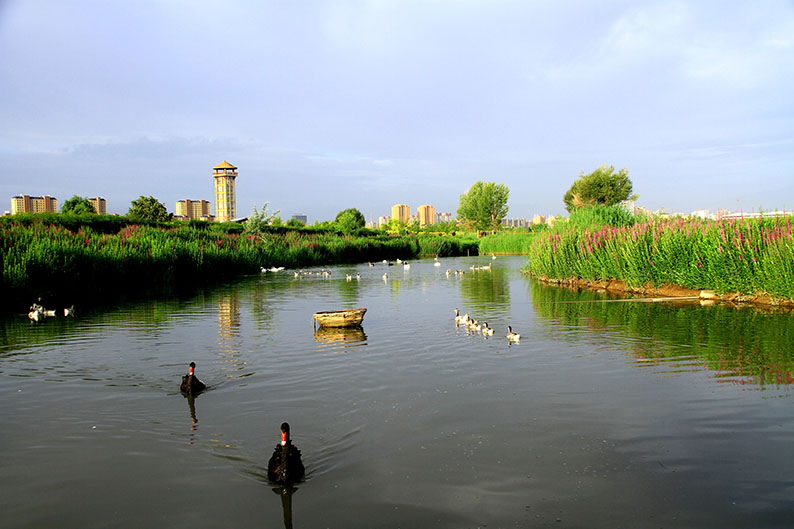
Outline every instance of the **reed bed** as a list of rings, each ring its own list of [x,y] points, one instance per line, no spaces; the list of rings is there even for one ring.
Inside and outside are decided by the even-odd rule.
[[[0,226],[0,259],[3,299],[12,304],[39,298],[65,301],[101,296],[107,298],[188,288],[242,274],[258,272],[262,266],[302,267],[323,264],[413,257],[418,254],[420,245],[416,237],[358,237],[327,233],[309,233],[297,231],[248,235],[198,229],[182,223],[166,227],[127,225],[115,234],[99,233],[83,225],[74,231],[59,224],[47,223],[41,220],[29,223],[3,222]]]
[[[474,237],[466,237],[446,235],[432,235],[420,233],[416,238],[418,246],[418,255],[444,257],[462,255],[478,255],[478,240]]]
[[[694,289],[712,289],[719,293],[732,292],[749,295],[766,294],[776,298],[794,299],[794,239],[792,235],[792,216],[781,217],[704,220],[690,219],[646,220],[631,226],[584,228],[571,225],[538,237],[529,249],[529,270],[534,276],[560,279],[577,278],[600,281],[611,279],[623,280],[630,286],[639,287],[651,282],[654,286],[671,283]]]
[[[502,232],[482,237],[479,242],[479,250],[481,255],[498,254],[527,254],[531,243],[538,236],[538,232]]]

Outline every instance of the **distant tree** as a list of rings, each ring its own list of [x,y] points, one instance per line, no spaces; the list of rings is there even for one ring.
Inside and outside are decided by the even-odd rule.
[[[267,213],[268,202],[267,201],[259,212],[255,205],[244,226],[243,233],[250,235],[258,235],[264,233],[267,226],[273,223],[274,219],[278,218],[280,223],[279,210],[271,214]]]
[[[364,215],[357,209],[353,208],[349,208],[339,212],[336,216],[335,221],[338,230],[344,233],[351,233],[366,226],[366,221]]]
[[[489,231],[494,232],[498,230],[503,218],[507,215],[508,208],[507,203],[509,195],[509,189],[503,184],[497,184],[493,182],[486,183],[479,181],[472,186],[468,192],[461,195],[457,216],[467,227],[481,231]]]
[[[290,218],[285,224],[287,227],[296,228],[304,227],[305,223],[301,220],[296,218]]]
[[[63,213],[78,214],[95,214],[96,212],[92,203],[89,198],[74,195],[63,203],[61,211]]]
[[[406,223],[402,222],[397,219],[392,218],[386,223],[381,225],[379,229],[384,232],[391,235],[398,235],[407,233],[408,229]]]
[[[586,175],[582,170],[578,178],[564,195],[563,199],[566,209],[571,212],[579,208],[598,204],[610,206],[631,199],[636,199],[637,195],[632,195],[633,188],[628,169],[624,168],[615,173],[614,166],[603,165],[591,173]]]
[[[126,216],[134,220],[157,221],[168,221],[172,219],[172,215],[168,213],[165,205],[152,196],[147,197],[142,196],[131,202],[131,207]]]

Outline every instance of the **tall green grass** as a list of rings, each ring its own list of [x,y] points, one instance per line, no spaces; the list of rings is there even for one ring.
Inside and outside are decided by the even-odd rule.
[[[416,238],[418,246],[418,255],[443,257],[461,255],[479,255],[478,242],[476,238],[472,236],[468,237],[445,235],[437,235],[420,233]]]
[[[562,279],[575,277],[593,280],[620,279],[631,285],[674,283],[685,287],[746,294],[766,293],[774,297],[794,299],[794,238],[792,232],[792,217],[734,219],[717,221],[675,219],[671,220],[647,220],[630,226],[593,228],[570,225],[536,239],[529,250],[529,271],[536,276]]]
[[[23,302],[27,305],[39,296],[68,303],[97,296],[112,297],[190,288],[241,274],[258,272],[261,266],[301,267],[324,264],[414,257],[420,252],[420,244],[416,237],[371,236],[367,237],[345,236],[322,232],[315,233],[293,230],[249,236],[221,231],[214,227],[198,228],[187,223],[171,224],[165,227],[126,225],[114,234],[98,232],[86,226],[71,230],[61,222],[48,223],[46,217],[28,222],[0,222],[0,266],[2,270],[1,292],[6,311]]]
[[[530,243],[538,236],[538,232],[512,232],[506,231],[482,237],[479,241],[479,250],[481,255],[498,254],[528,254]]]
[[[633,226],[637,220],[635,216],[624,207],[619,204],[609,206],[600,204],[596,204],[591,206],[579,208],[575,210],[570,214],[569,223],[574,226],[584,229],[584,228],[605,227],[603,226],[616,227]]]

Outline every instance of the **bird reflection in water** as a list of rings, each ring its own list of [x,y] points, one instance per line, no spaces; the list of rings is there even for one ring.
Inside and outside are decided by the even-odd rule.
[[[298,489],[290,485],[277,487],[271,489],[274,493],[280,496],[282,505],[283,517],[285,529],[293,529],[292,516],[292,496]]]
[[[195,372],[196,364],[192,361],[189,365],[189,369],[188,373],[182,377],[182,382],[180,386],[181,393],[187,398],[190,411],[191,421],[191,435],[189,440],[189,444],[193,444],[194,433],[196,429],[196,424],[198,421],[196,417],[195,404],[195,399],[207,386],[195,376]]]

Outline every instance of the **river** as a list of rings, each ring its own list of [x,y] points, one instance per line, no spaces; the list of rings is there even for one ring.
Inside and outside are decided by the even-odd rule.
[[[23,315],[0,320],[0,524],[3,528],[278,527],[332,528],[411,527],[754,528],[791,527],[794,513],[794,315],[790,312],[665,303],[605,302],[607,295],[542,285],[520,273],[525,257],[467,257],[410,261],[410,268],[380,264],[330,267],[330,276],[315,273],[297,278],[291,269],[246,277],[187,297],[154,300],[29,322]],[[287,490],[268,482],[265,466],[287,420],[308,472],[304,480]],[[311,316],[316,310],[367,307],[362,329],[345,332],[315,330]],[[209,389],[192,400],[179,393],[179,381],[191,360]],[[490,338],[454,325],[455,307],[496,329]],[[506,341],[507,325],[522,335],[519,343]]]

